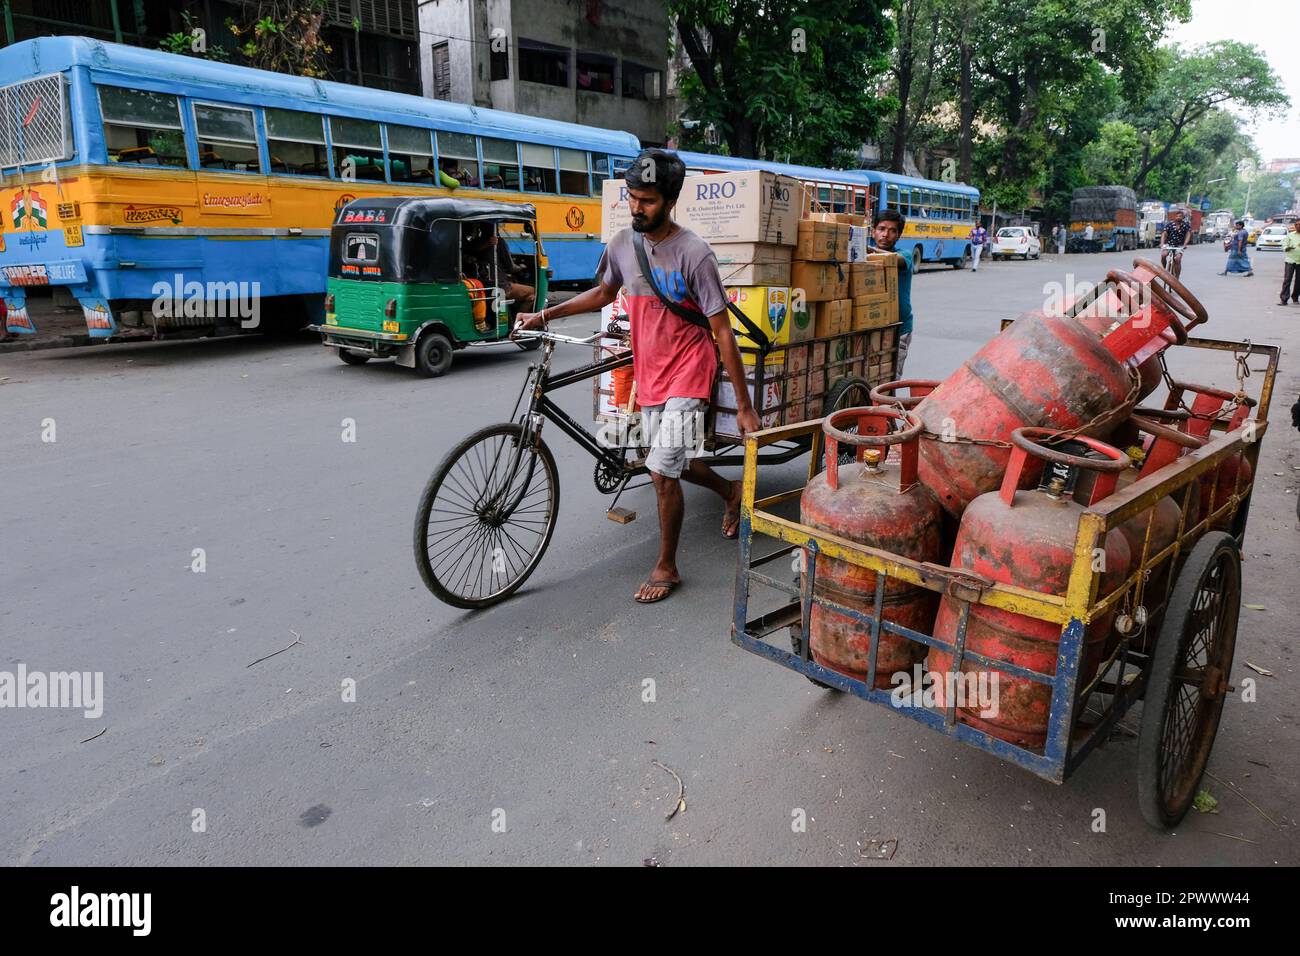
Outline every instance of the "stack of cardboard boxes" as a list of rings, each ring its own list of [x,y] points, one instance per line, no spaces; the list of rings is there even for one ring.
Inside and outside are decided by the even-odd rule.
[[[800,219],[805,203],[800,182],[764,171],[688,176],[674,212],[675,220],[707,240],[715,251],[730,301],[762,330],[774,347],[763,359],[735,316],[731,319],[744,364],[751,396],[764,428],[820,416],[825,392],[840,378],[852,374],[864,377],[872,364],[879,375],[886,346],[879,330],[873,347],[868,335],[853,334],[897,321],[897,275],[886,268],[883,256],[867,256],[865,224],[862,217],[826,214]],[[715,385],[713,433],[721,439],[737,439],[734,387],[722,370]],[[630,224],[625,185],[619,180],[605,181],[602,241]],[[611,390],[605,382],[596,382],[597,418],[609,419]]]

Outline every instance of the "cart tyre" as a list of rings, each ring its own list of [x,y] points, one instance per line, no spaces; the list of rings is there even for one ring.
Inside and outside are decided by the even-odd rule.
[[[1191,807],[1208,761],[1220,720],[1234,653],[1240,603],[1240,552],[1237,540],[1225,532],[1207,532],[1197,541],[1177,578],[1154,651],[1144,701],[1138,748],[1138,800],[1143,817],[1151,826],[1162,829],[1178,825]],[[1196,667],[1200,662],[1201,684],[1195,687],[1176,675]],[[1178,738],[1190,715],[1191,725],[1184,740]]]
[[[522,564],[501,587],[483,593],[460,579],[467,566],[458,561],[444,570],[445,552],[430,554],[430,521],[435,502],[460,507],[466,518],[465,524],[448,532],[432,532],[442,537],[431,546],[437,548],[451,535],[454,549],[460,527],[467,528],[472,548],[482,538],[482,551],[493,539],[492,525],[480,516],[476,522],[465,508],[465,494],[479,491],[470,482],[491,468],[490,449],[495,446],[497,457],[516,446],[522,435],[522,427],[516,423],[499,423],[476,431],[448,452],[433,473],[421,494],[413,529],[413,542],[417,568],[426,587],[443,603],[463,609],[480,609],[499,603],[521,586],[539,563],[549,544],[555,527],[559,501],[558,471],[551,452],[539,437],[533,468],[524,491],[524,500],[533,497],[532,487],[539,469],[549,486],[543,514],[536,514],[536,505],[531,503],[526,513],[537,515],[529,520],[528,538],[523,545],[516,541],[507,542],[505,533],[499,538],[501,550],[511,563],[522,557]],[[445,481],[448,488],[447,497],[439,499]],[[456,467],[463,459],[469,464],[456,473]],[[481,444],[485,453],[470,457]],[[544,526],[539,531],[535,526],[539,516]],[[483,570],[480,565],[477,582],[481,583]],[[487,569],[495,580],[495,570],[489,565]],[[533,549],[531,555],[523,551],[527,546]],[[447,522],[455,519],[438,519]]]
[[[344,363],[351,366],[358,366],[366,364],[372,356],[361,353],[357,353],[345,348],[341,347],[337,349],[340,360]]]
[[[442,333],[430,330],[421,335],[415,346],[415,371],[423,377],[438,377],[445,373],[452,364],[453,356],[453,347],[451,341]]]
[[[792,652],[801,657],[803,652],[803,642],[802,625],[798,623],[789,626],[790,639]],[[841,693],[840,689],[824,683],[809,676],[805,675],[806,679],[811,683],[820,688],[836,692]]]

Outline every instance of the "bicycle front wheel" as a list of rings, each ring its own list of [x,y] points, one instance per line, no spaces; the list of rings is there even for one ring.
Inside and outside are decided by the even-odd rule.
[[[553,535],[559,500],[558,472],[550,450],[536,437],[534,446],[523,446],[523,428],[517,423],[502,423],[484,428],[464,439],[445,456],[423,490],[414,525],[414,548],[417,567],[426,586],[438,599],[454,607],[473,610],[488,607],[508,597],[527,579],[540,561]]]

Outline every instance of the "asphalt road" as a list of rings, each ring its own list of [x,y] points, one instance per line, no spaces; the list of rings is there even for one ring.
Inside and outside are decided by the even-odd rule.
[[[1205,786],[1219,798],[1219,814],[1194,814],[1172,834],[1149,830],[1135,805],[1136,739],[1122,736],[1094,754],[1066,785],[1055,786],[877,707],[824,691],[728,642],[735,546],[719,536],[720,503],[691,487],[681,558],[686,584],[665,603],[639,607],[631,595],[652,565],[658,536],[651,489],[628,493],[623,502],[642,516],[627,526],[606,521],[588,456],[553,429],[548,437],[562,475],[559,529],[539,570],[515,598],[484,613],[461,613],[435,602],[418,580],[410,550],[411,521],[422,484],[447,448],[471,430],[506,417],[530,358],[511,347],[460,355],[447,377],[427,382],[389,364],[348,368],[320,346],[245,339],[56,350],[0,357],[0,669],[104,671],[103,718],[62,710],[0,709],[0,861],[9,864],[381,864],[385,863],[714,864],[1251,864],[1296,864],[1297,749],[1300,531],[1295,516],[1300,444],[1286,411],[1299,390],[1300,308],[1275,305],[1281,256],[1256,253],[1256,278],[1216,277],[1222,253],[1202,246],[1190,251],[1184,276],[1213,316],[1204,334],[1286,347],[1247,540],[1243,610],[1233,680],[1256,679],[1258,700],[1229,699]],[[918,326],[907,375],[943,377],[998,330],[998,319],[1041,306],[1049,283],[1098,278],[1132,257],[1097,255],[984,265],[978,274],[928,268],[913,281]],[[1231,363],[1208,366],[1182,354],[1170,361],[1179,377],[1232,386]],[[872,839],[898,841],[890,862],[859,855]],[[666,822],[678,784],[655,760],[681,775],[688,809]],[[801,462],[773,470],[764,488],[794,484]],[[590,392],[578,386],[563,400],[577,416],[590,412]],[[191,571],[195,548],[205,550],[206,572]],[[343,442],[343,419],[355,420],[356,442]],[[356,681],[355,702],[344,701],[344,680]],[[53,418],[56,442],[40,440]]]

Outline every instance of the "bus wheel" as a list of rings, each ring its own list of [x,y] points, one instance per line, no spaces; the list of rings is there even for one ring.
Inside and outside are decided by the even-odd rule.
[[[338,353],[340,360],[349,365],[354,366],[364,365],[368,362],[371,356],[361,353],[354,352],[345,348],[339,348]]]
[[[964,270],[969,268],[972,260],[970,248],[965,247],[962,257],[951,262],[953,268],[959,270]]]
[[[922,260],[922,250],[920,246],[915,246],[912,252],[911,261],[911,269],[914,275],[918,271]]]
[[[445,373],[452,363],[453,349],[450,340],[443,334],[433,331],[428,331],[421,336],[415,348],[414,367],[417,373],[424,377],[438,377]]]

